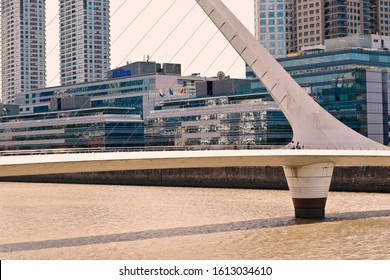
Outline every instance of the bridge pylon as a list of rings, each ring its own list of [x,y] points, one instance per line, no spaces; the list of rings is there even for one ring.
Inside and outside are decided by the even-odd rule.
[[[195,0],[237,52],[257,76],[284,114],[292,127],[295,143],[299,142],[307,147],[312,146],[320,146],[335,150],[341,149],[346,150],[358,149],[363,150],[384,150],[389,148],[365,137],[341,123],[312,99],[276,60],[258,41],[223,3],[221,0]],[[319,218],[324,217],[324,211],[327,195],[331,181],[334,162],[322,162],[316,164],[308,165],[284,166],[284,170],[292,196],[296,211],[296,217],[309,218]]]
[[[295,210],[295,218],[325,218],[325,207],[332,177],[334,166],[334,162],[322,162],[303,166],[285,166],[283,167],[292,198]]]

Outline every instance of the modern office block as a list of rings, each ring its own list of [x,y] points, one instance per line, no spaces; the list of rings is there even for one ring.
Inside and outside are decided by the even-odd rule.
[[[242,94],[235,94],[226,91],[224,95],[212,96],[203,95],[183,100],[164,101],[162,105],[151,113],[145,120],[145,146],[213,146],[224,149],[233,149],[237,146],[245,146],[248,150],[258,145],[284,145],[291,141],[292,135],[291,127],[281,111],[273,101],[264,102],[264,94],[253,94],[249,92]]]
[[[139,114],[134,113],[134,108],[119,107],[105,107],[101,108],[90,108],[67,110],[56,110],[46,113],[35,113],[16,116],[0,116],[0,120],[2,124],[0,128],[0,150],[16,150],[80,148],[132,147],[144,145],[144,133],[143,122]]]
[[[315,100],[325,109],[346,125],[365,136],[376,141],[387,145],[389,141],[389,116],[388,99],[390,75],[388,68],[390,61],[390,52],[381,50],[367,50],[349,48],[278,59],[281,64],[304,89]],[[252,92],[265,93],[265,87],[255,78],[252,82]],[[253,77],[253,72],[248,68],[247,77]]]
[[[81,96],[90,98],[91,107],[131,107],[135,108],[136,112],[144,117],[148,115],[160,101],[167,99],[175,99],[195,96],[195,82],[204,80],[204,78],[197,76],[181,76],[174,73],[162,73],[154,71],[143,72],[139,75],[133,75],[107,79],[100,81],[59,86],[39,89],[28,93],[16,100],[16,103],[20,105],[20,113],[23,114],[48,112],[51,106],[50,103],[53,97],[63,100],[62,98],[70,96]],[[137,68],[140,62],[135,62],[127,66]],[[179,64],[174,68],[181,68]],[[128,71],[121,69],[125,72]]]

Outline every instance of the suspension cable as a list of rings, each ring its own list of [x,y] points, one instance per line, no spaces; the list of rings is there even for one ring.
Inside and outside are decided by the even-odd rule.
[[[111,45],[112,47],[116,42],[124,33],[135,21],[146,9],[153,1],[154,0],[150,0],[147,4],[134,18],[125,28],[114,40]],[[112,18],[115,14],[119,9],[119,7],[112,16]],[[126,1],[122,3],[120,7],[124,5],[123,4],[128,0],[124,0]]]
[[[167,13],[177,1],[178,0],[175,0],[165,11],[159,18],[152,26],[144,35],[136,44],[130,51],[122,60],[119,64],[118,67],[122,64],[133,51],[146,37],[151,31],[160,21]]]
[[[176,30],[179,26],[187,17],[193,10],[197,5],[197,3],[195,3],[192,7],[179,22],[171,31],[155,50],[150,56],[150,57],[154,57],[153,56],[161,47],[169,38]]]
[[[192,38],[200,28],[205,22],[208,18],[207,15],[205,18],[198,26],[195,30],[190,36],[179,49],[171,59],[169,62],[172,62],[179,53]]]

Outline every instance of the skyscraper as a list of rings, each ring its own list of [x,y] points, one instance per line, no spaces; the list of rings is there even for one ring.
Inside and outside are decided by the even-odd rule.
[[[296,50],[295,1],[293,0],[255,0],[255,19],[256,23],[255,30],[255,35],[262,45],[268,49],[273,56],[278,57],[282,57]]]
[[[297,48],[295,51],[299,51],[302,47],[316,45],[325,43],[324,42],[325,31],[324,26],[324,12],[323,8],[324,4],[322,0],[304,1],[298,0],[296,4],[297,14],[297,22],[296,20],[297,28],[297,45],[296,43]]]
[[[24,94],[32,90],[45,87],[45,0],[1,0],[1,63],[2,99],[3,103],[11,104],[15,103],[15,95],[20,94]]]
[[[347,36],[349,34],[362,34],[366,35],[370,34],[374,34],[378,32],[377,17],[377,8],[378,0],[325,0],[325,34],[325,39]]]
[[[380,0],[378,7],[377,5],[378,16],[377,20],[378,24],[378,30],[381,35],[383,35],[390,36],[390,0]]]
[[[255,0],[255,8],[256,36],[263,45],[270,50],[270,53],[277,57],[283,56],[292,52],[299,52],[304,47],[324,44],[325,39],[329,39],[346,36],[353,34],[370,34],[389,35],[390,7],[390,0]],[[291,41],[286,41],[285,50],[285,55],[281,49],[275,47],[281,47],[282,43],[278,39],[284,29],[285,36]]]
[[[78,83],[89,82],[105,79],[110,66],[110,40],[109,35],[110,31],[109,0],[60,0],[60,79],[62,85],[66,85]]]

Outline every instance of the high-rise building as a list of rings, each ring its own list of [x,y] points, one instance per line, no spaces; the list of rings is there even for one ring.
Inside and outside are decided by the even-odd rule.
[[[105,79],[110,66],[110,29],[109,0],[90,0],[86,1],[64,0],[60,0],[60,80],[62,85],[96,81]]]
[[[296,4],[297,16],[297,32],[296,36],[297,40],[297,48],[295,51],[301,50],[302,47],[315,45],[322,44],[324,41],[325,32],[324,31],[324,19],[323,0],[304,1],[298,0]]]
[[[255,0],[255,23],[256,36],[263,45],[270,50],[270,53],[277,57],[285,56],[290,53],[299,52],[305,47],[320,45],[324,45],[325,39],[329,39],[347,36],[351,34],[359,34],[366,35],[370,34],[389,35],[390,0]],[[277,48],[282,45],[277,38],[283,36],[279,34],[284,29],[285,34],[283,35],[291,41],[286,41],[285,48],[285,53]],[[284,21],[281,20],[283,15]]]
[[[377,18],[377,4],[378,0],[325,0],[324,2],[325,10],[325,39],[328,39],[346,36],[349,34],[364,34],[362,35],[374,34],[378,31]]]
[[[377,8],[378,16],[377,20],[378,26],[378,32],[382,35],[390,36],[390,29],[389,31],[390,26],[389,21],[390,23],[390,0],[380,0]]]
[[[255,35],[262,45],[268,49],[273,56],[277,57],[283,57],[292,52],[296,52],[295,8],[295,0],[255,0],[255,19],[256,23],[255,30]]]
[[[45,0],[37,0],[33,1],[29,0],[1,0],[1,65],[2,97],[3,103],[11,104],[15,103],[15,96],[36,89],[45,87]]]

